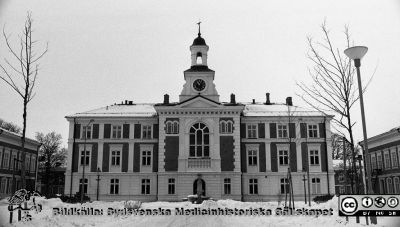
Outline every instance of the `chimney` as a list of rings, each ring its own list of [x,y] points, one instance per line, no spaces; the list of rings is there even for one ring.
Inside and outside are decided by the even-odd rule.
[[[255,99],[252,99],[252,104],[255,104]]]
[[[167,94],[164,95],[164,100],[163,104],[169,104],[169,95]]]
[[[270,93],[266,93],[266,100],[265,104],[268,105],[270,105],[271,104],[270,99]]]
[[[286,105],[291,106],[293,105],[292,101],[292,97],[287,97],[286,100]]]
[[[129,101],[128,103],[129,105],[133,105],[133,101]]]
[[[230,103],[232,104],[236,104],[235,96],[236,95],[232,93],[230,97]]]
[[[125,100],[125,105],[129,104],[128,103],[128,100]]]

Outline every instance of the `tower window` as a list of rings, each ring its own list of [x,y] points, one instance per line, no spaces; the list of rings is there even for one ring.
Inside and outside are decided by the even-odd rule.
[[[196,64],[202,64],[203,63],[202,54],[203,53],[199,52],[196,54]]]

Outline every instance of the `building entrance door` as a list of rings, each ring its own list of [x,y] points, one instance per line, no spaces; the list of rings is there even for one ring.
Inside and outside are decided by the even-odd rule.
[[[199,178],[200,179],[196,179],[193,184],[193,195],[197,195],[199,189],[201,191],[201,195],[204,196],[205,196],[206,192],[206,185],[204,180]]]

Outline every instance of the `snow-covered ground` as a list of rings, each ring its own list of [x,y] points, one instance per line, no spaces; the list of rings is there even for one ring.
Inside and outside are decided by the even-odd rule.
[[[275,214],[275,209],[283,206],[277,202],[242,202],[230,200],[206,201],[199,205],[188,202],[156,202],[142,203],[141,209],[171,209],[171,215],[107,215],[107,208],[124,209],[124,202],[94,202],[82,204],[72,204],[64,203],[58,199],[37,199],[43,206],[43,210],[37,214],[31,211],[32,217],[32,221],[28,222],[16,222],[16,212],[12,226],[36,226],[40,227],[49,226],[149,226],[199,226],[203,227],[214,226],[286,226],[290,227],[297,226],[305,226],[309,227],[314,226],[324,227],[337,226],[365,226],[365,218],[361,218],[361,224],[356,224],[354,218],[350,218],[348,223],[344,217],[338,217],[338,211],[337,196],[325,203],[319,204],[313,204],[310,208],[302,202],[296,202],[296,209],[302,208],[311,209],[333,209],[333,215],[329,216],[318,216],[312,215],[306,216],[302,215],[280,216]],[[258,209],[260,208],[272,210],[272,215],[180,215],[175,213],[175,208],[182,208],[193,211],[195,207],[204,210],[219,208],[242,209]],[[91,216],[65,215],[53,215],[53,208],[80,208],[84,207],[102,210],[104,211],[103,215]],[[11,226],[8,222],[9,218],[9,214],[7,208],[8,203],[7,200],[0,200],[0,226]],[[378,218],[378,226],[400,226],[400,218]]]

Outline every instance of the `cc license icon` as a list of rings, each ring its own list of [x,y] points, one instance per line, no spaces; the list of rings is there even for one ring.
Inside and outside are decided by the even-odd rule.
[[[347,197],[343,199],[341,203],[341,207],[342,211],[349,214],[355,212],[357,210],[358,206],[358,204],[355,198],[351,197]]]

